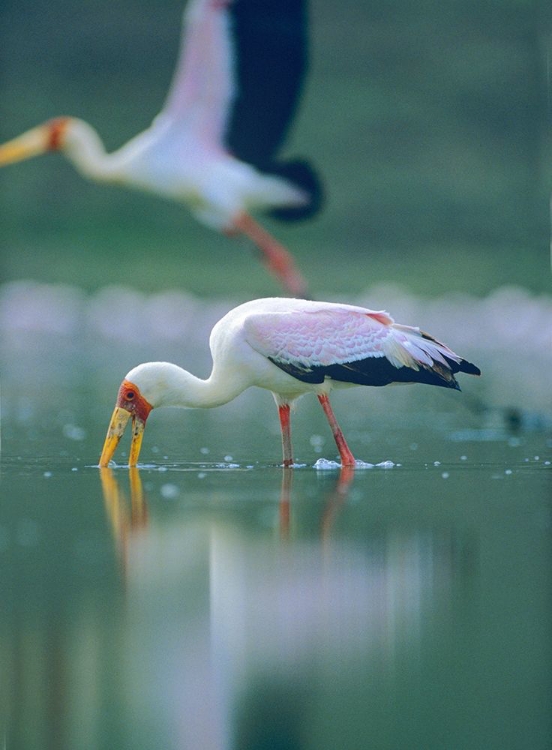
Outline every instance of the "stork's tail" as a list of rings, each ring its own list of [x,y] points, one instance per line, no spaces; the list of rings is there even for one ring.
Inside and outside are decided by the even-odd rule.
[[[420,331],[419,333],[424,343],[420,342],[422,348],[433,360],[429,370],[440,378],[441,382],[435,384],[443,385],[460,391],[460,387],[454,375],[459,372],[479,376],[481,375],[481,371],[476,365],[454,353],[451,349],[427,333]]]
[[[477,366],[470,362],[462,358],[458,364],[458,371],[477,376],[481,376],[481,370]]]
[[[273,163],[267,168],[263,168],[263,172],[275,175],[284,178],[305,193],[308,197],[308,201],[303,205],[282,207],[272,209],[267,213],[277,219],[284,221],[296,221],[309,218],[317,213],[321,208],[325,200],[324,188],[320,177],[307,160],[297,159],[292,161]]]

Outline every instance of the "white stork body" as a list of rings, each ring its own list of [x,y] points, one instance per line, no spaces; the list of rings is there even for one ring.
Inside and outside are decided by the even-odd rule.
[[[34,129],[0,147],[0,166],[51,150],[62,150],[84,176],[95,180],[120,184],[155,193],[186,204],[197,219],[214,229],[228,233],[244,233],[259,247],[270,270],[276,274],[286,290],[300,296],[306,293],[306,285],[288,252],[248,215],[251,210],[299,208],[318,201],[316,177],[305,164],[296,181],[269,173],[275,153],[291,121],[303,71],[298,62],[298,74],[278,83],[290,87],[294,97],[273,119],[274,132],[266,135],[268,141],[263,145],[263,124],[249,135],[249,123],[243,136],[256,142],[250,146],[241,143],[239,136],[240,121],[234,114],[236,99],[241,96],[236,68],[249,37],[234,32],[233,0],[190,0],[185,11],[180,56],[165,106],[147,130],[137,135],[117,151],[107,154],[96,130],[78,118],[60,117]],[[263,5],[249,0],[239,13],[263,13]],[[296,0],[297,10],[288,22],[299,24],[303,0]],[[273,92],[268,85],[264,94],[267,109]],[[275,37],[283,30],[273,23],[271,33]],[[272,13],[281,13],[277,3],[270,6]],[[285,27],[283,37],[294,38]],[[297,33],[297,46],[302,43],[302,35]],[[261,108],[263,103],[253,102],[252,107]]]
[[[191,212],[199,221],[216,230],[230,233],[237,231],[242,214],[256,209],[304,203],[306,199],[302,192],[280,178],[263,174],[247,163],[239,161],[227,153],[197,139],[194,133],[177,123],[166,121],[164,115],[159,115],[150,128],[137,136],[116,152],[105,156],[104,181],[122,183],[186,204]],[[75,149],[73,161],[83,174],[91,176],[100,162],[96,158],[91,164],[80,159],[83,152]]]
[[[343,465],[354,465],[355,461],[330,407],[329,396],[332,389],[360,385],[382,386],[392,383],[418,382],[458,389],[454,373],[461,371],[479,376],[480,370],[419,329],[396,324],[387,313],[349,305],[292,299],[270,298],[248,302],[233,309],[214,326],[210,339],[213,364],[211,375],[205,381],[173,364],[164,362],[142,363],[129,372],[122,383],[100,461],[100,466],[106,466],[112,457],[129,418],[133,418],[134,428],[129,464],[135,466],[139,454],[144,425],[150,410],[156,407],[212,408],[227,403],[253,385],[272,392],[278,406],[282,435],[284,466],[293,465],[290,426],[290,404],[309,391],[317,395],[332,429]]]

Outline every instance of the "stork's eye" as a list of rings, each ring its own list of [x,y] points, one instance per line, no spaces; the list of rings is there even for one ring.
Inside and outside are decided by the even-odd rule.
[[[130,401],[134,399],[135,397],[135,392],[132,390],[128,390],[125,395],[126,395],[126,399]]]

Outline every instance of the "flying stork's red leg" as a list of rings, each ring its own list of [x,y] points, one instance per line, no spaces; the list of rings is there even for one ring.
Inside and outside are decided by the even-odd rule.
[[[291,433],[290,424],[290,404],[279,404],[278,409],[281,429],[283,456],[283,466],[286,467],[292,466],[294,462],[292,454]]]
[[[262,253],[266,264],[270,272],[276,276],[287,292],[299,298],[307,297],[307,283],[297,268],[293,258],[289,252],[259,224],[248,214],[242,213],[233,220],[233,229],[246,235]]]
[[[325,394],[319,394],[318,399],[323,409],[332,431],[341,459],[342,466],[355,466],[355,459],[346,441],[333,412],[328,396]]]

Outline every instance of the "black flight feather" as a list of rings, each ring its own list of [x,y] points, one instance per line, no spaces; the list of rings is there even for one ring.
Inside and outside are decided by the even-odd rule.
[[[420,363],[418,370],[406,366],[396,367],[384,355],[382,357],[371,357],[346,363],[306,367],[301,365],[282,361],[269,357],[272,362],[281,369],[301,381],[314,384],[322,383],[327,376],[336,381],[352,383],[357,385],[378,386],[384,386],[393,383],[421,383],[460,390],[460,387],[454,375],[457,371],[480,376],[480,369],[466,360],[455,361],[445,356],[448,367],[438,362],[433,362],[432,368]],[[426,338],[433,340],[429,335],[421,334]]]
[[[308,17],[306,0],[236,0],[229,6],[236,51],[235,70],[237,82],[236,98],[233,103],[225,138],[226,147],[238,158],[251,164],[263,172],[278,175],[287,179],[310,195],[310,202],[305,206],[275,209],[269,212],[277,218],[285,220],[302,219],[315,213],[322,203],[323,189],[320,179],[308,162],[299,159],[287,162],[277,161],[277,155],[286,138],[298,105],[308,64]]]

